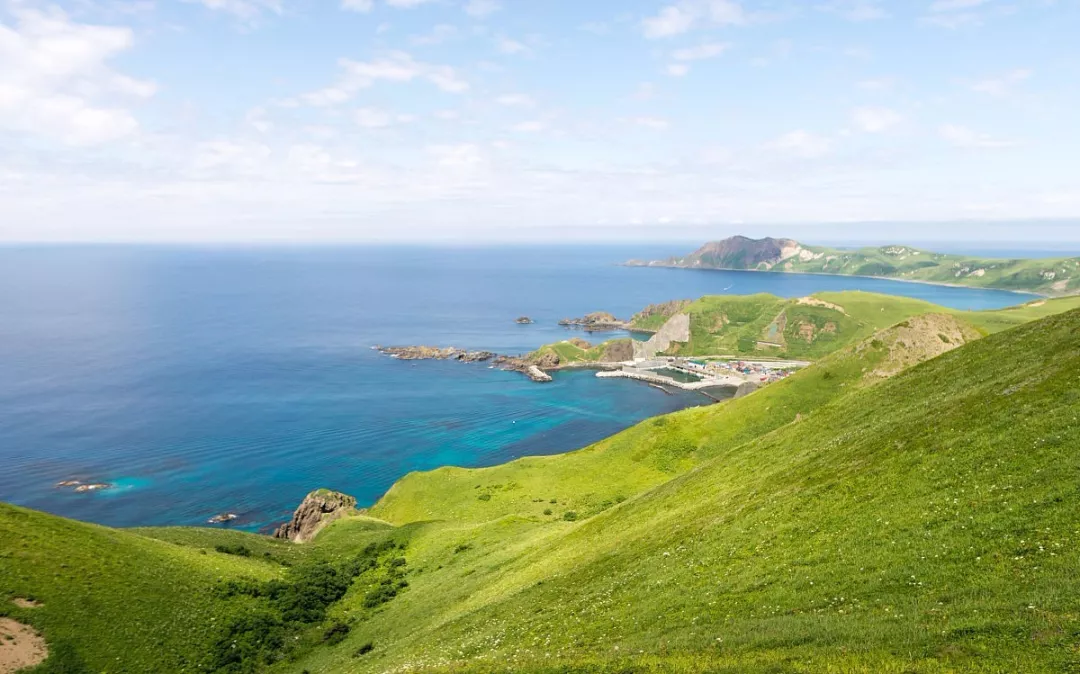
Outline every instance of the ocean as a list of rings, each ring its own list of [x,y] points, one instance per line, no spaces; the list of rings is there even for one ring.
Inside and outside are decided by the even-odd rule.
[[[618,267],[622,260],[684,254],[687,246],[440,248],[400,247],[266,247],[8,246],[0,252],[0,500],[111,526],[203,525],[217,513],[234,512],[241,517],[227,526],[262,532],[285,519],[308,491],[321,487],[344,491],[368,506],[405,473],[448,465],[484,467],[527,455],[558,453],[580,448],[653,415],[711,402],[696,393],[669,395],[638,382],[597,378],[589,371],[557,373],[552,384],[535,384],[518,374],[458,363],[397,361],[381,355],[372,346],[421,344],[520,353],[570,335],[556,321],[602,309],[626,317],[650,303],[715,293],[801,296],[824,290],[857,289],[915,297],[958,308],[995,308],[1027,301],[1030,295],[843,277]],[[65,479],[111,483],[110,490],[82,494],[54,486]],[[520,314],[536,319],[534,326],[514,324]]]

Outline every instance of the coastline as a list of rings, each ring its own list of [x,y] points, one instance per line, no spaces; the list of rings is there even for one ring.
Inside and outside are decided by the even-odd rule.
[[[907,279],[894,277],[851,274],[838,274],[826,272],[761,270],[757,269],[740,269],[716,267],[693,267],[668,264],[634,264],[622,263],[618,266],[634,268],[650,268],[673,269],[693,271],[718,271],[741,272],[764,274],[821,276],[859,278],[936,286],[973,290],[990,290],[1002,292],[1007,292],[1039,298],[1053,298],[1074,296],[1079,293],[1048,294],[1029,290],[1019,290],[989,286],[981,286],[913,279]]]

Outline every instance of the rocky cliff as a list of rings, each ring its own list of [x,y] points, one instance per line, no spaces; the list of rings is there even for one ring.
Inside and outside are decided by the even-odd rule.
[[[761,239],[752,239],[742,236],[735,236],[721,241],[709,242],[686,257],[654,262],[631,261],[627,264],[635,266],[671,266],[691,268],[749,270],[767,271],[784,261],[795,259],[806,262],[823,256],[819,253],[805,247],[791,239],[777,239],[769,237]]]
[[[633,342],[633,358],[638,359],[649,359],[668,350],[673,342],[679,342],[684,343],[690,341],[690,318],[688,314],[677,314],[671,318],[646,342]]]
[[[356,499],[345,494],[324,489],[321,489],[308,494],[294,513],[292,519],[278,528],[274,534],[275,538],[285,539],[298,543],[310,541],[324,526],[337,519],[355,513]]]

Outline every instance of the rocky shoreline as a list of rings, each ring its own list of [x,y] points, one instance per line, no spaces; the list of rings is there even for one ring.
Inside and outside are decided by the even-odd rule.
[[[589,332],[613,331],[618,330],[626,330],[630,329],[630,323],[622,320],[607,312],[594,312],[578,318],[564,318],[557,323],[561,326],[571,328],[579,328]]]
[[[542,383],[552,382],[552,377],[533,363],[523,358],[502,355],[487,351],[469,351],[452,347],[443,348],[426,346],[387,347],[377,346],[376,350],[391,357],[402,360],[452,360],[465,363],[477,363],[488,362],[493,366],[508,371],[520,372],[535,382]]]

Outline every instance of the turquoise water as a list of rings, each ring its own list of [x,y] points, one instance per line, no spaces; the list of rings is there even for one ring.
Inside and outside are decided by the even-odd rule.
[[[596,378],[588,371],[558,373],[551,385],[535,385],[519,375],[456,362],[398,362],[375,353],[372,345],[427,344],[520,353],[567,335],[557,319],[604,309],[626,317],[648,303],[725,292],[799,296],[822,290],[861,289],[918,297],[954,307],[995,308],[1030,299],[1013,294],[839,277],[630,268],[615,265],[624,259],[676,255],[685,247],[446,249],[402,248],[217,249],[89,247],[0,247],[0,490],[0,500],[110,525],[198,525],[223,510],[241,514],[230,526],[260,531],[285,518],[306,492],[318,487],[340,489],[370,505],[402,474],[444,465],[487,466],[525,455],[559,453],[587,445],[647,417],[710,401],[689,391],[663,392],[636,381]],[[52,485],[69,478],[113,483],[113,490],[79,494]],[[513,323],[523,313],[538,321],[527,327]]]

